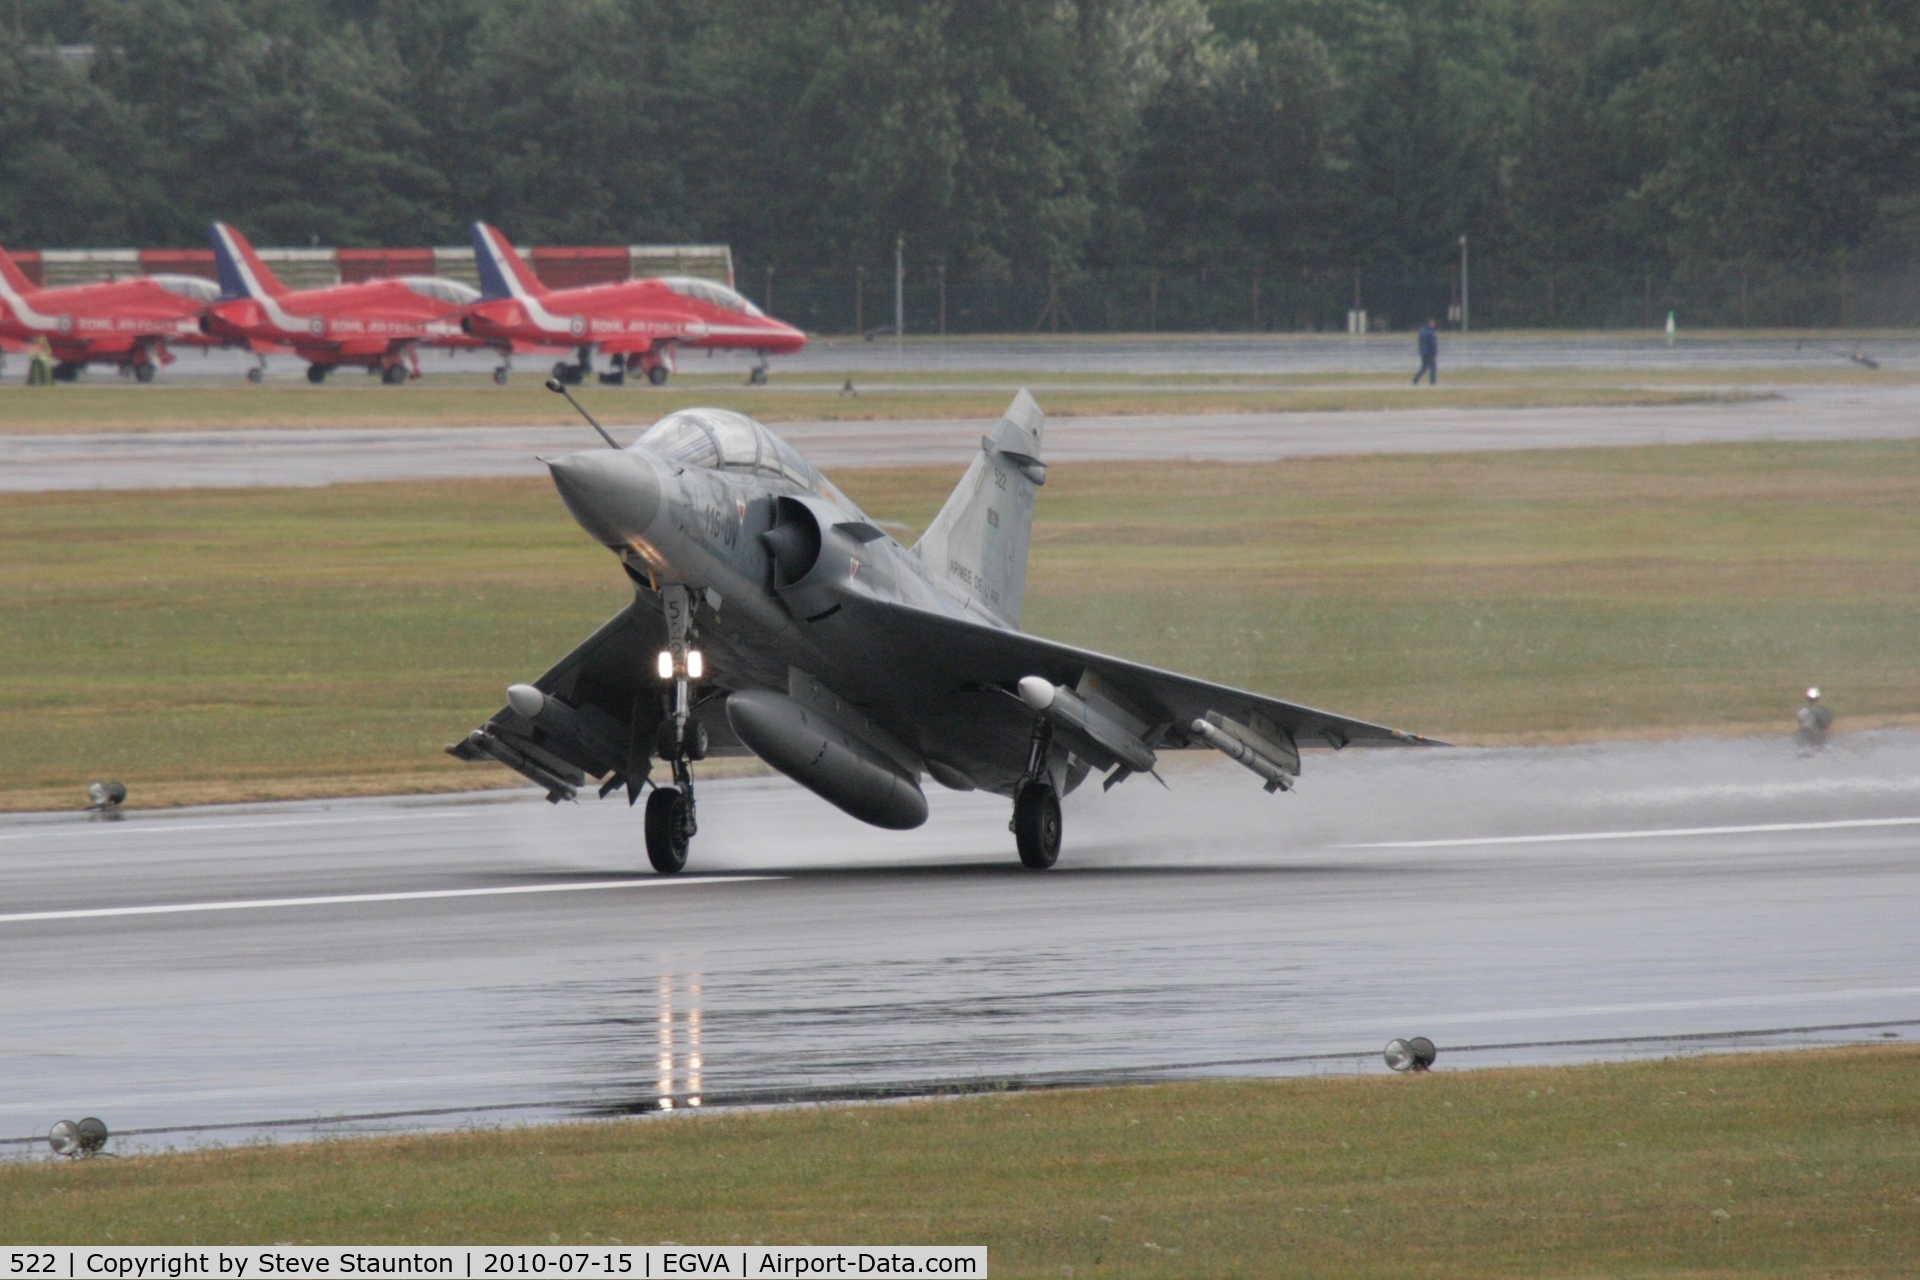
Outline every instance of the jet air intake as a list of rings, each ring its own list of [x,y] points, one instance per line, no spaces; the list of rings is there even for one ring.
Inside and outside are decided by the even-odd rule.
[[[928,805],[916,779],[910,777],[882,751],[789,696],[768,690],[749,690],[730,694],[725,705],[729,722],[737,737],[763,761],[855,818],[886,829],[903,830],[919,827],[928,819]]]
[[[783,495],[776,500],[774,524],[759,537],[772,564],[773,589],[796,617],[808,622],[820,621],[837,610],[847,592],[866,595],[887,589],[893,579],[884,556],[865,551],[865,544],[886,536],[874,525],[845,519],[846,512],[816,499]]]

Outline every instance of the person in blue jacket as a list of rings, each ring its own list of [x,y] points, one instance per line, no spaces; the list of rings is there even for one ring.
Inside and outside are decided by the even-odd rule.
[[[1437,363],[1438,343],[1435,322],[1429,318],[1418,332],[1418,347],[1421,363],[1413,379],[1413,384],[1417,385],[1423,375],[1427,377],[1430,386],[1437,383]]]

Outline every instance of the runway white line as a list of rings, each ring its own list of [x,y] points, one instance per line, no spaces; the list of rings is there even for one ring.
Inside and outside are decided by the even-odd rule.
[[[1633,1015],[1779,1007],[1867,1000],[1907,1000],[1920,996],[1920,987],[1904,987],[1827,990],[1815,989],[1786,993],[1715,997],[1689,1000],[1656,1001],[1487,1011],[1434,1015],[1418,1013],[1331,1025],[1373,1029],[1383,1026],[1400,1025],[1444,1026],[1516,1021],[1529,1021],[1574,1018],[1588,1019]]]
[[[243,820],[175,824],[164,821],[128,823],[124,821],[69,827],[44,826],[38,829],[0,832],[0,841],[55,837],[117,834],[130,832],[151,835],[163,835],[181,832],[254,830],[296,827],[356,824],[417,818],[446,818],[462,816],[461,810],[439,810],[417,809],[389,814],[324,818],[290,818],[248,822]]]
[[[305,907],[318,906],[644,888],[666,888],[749,881],[780,880],[782,876],[712,876],[706,877],[608,881],[448,890],[433,890],[158,905],[46,911],[0,915],[0,924],[44,921]]]
[[[1340,847],[1355,849],[1403,849],[1625,840],[1885,827],[1920,826],[1920,817],[1867,819],[1625,831],[1466,838],[1350,844]]]

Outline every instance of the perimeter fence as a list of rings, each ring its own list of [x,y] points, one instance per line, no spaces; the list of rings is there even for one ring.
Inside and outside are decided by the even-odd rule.
[[[1457,325],[1461,283],[1457,265],[1424,272],[1319,267],[1223,269],[1120,268],[986,278],[946,274],[909,263],[902,292],[908,333],[1143,332],[1345,332],[1351,311],[1365,310],[1369,332],[1412,329],[1428,318]],[[1583,263],[1526,265],[1470,263],[1469,319],[1472,328],[1646,329],[1663,327],[1669,311],[1687,328],[1880,328],[1920,326],[1920,269],[1905,267],[1866,270],[1829,264],[1710,262],[1637,268]],[[737,286],[772,313],[812,332],[834,334],[891,332],[894,315],[893,265],[871,268],[792,268],[742,262]]]

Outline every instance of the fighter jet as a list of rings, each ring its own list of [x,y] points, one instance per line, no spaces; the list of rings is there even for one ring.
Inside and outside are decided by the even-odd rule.
[[[211,337],[253,350],[263,362],[247,374],[251,382],[262,381],[266,353],[289,350],[308,361],[307,380],[319,385],[334,368],[345,365],[377,371],[387,385],[399,385],[419,375],[418,345],[474,347],[480,344],[461,333],[457,312],[480,297],[479,292],[457,281],[427,276],[403,276],[294,292],[281,283],[238,230],[222,222],[210,224],[210,236],[221,285],[221,300],[209,307],[201,325]]]
[[[496,760],[546,788],[551,801],[570,799],[593,777],[602,797],[623,786],[632,805],[650,783],[643,828],[649,861],[659,873],[680,872],[698,825],[690,763],[711,755],[752,754],[853,817],[886,829],[914,829],[929,816],[921,779],[1008,796],[1019,861],[1033,870],[1054,866],[1062,841],[1061,800],[1098,769],[1107,787],[1156,769],[1158,751],[1203,746],[1220,750],[1276,790],[1289,790],[1300,772],[1300,746],[1426,744],[1427,738],[1027,635],[1019,631],[1035,497],[1047,479],[1039,405],[1023,390],[988,434],[943,509],[911,548],[899,544],[778,436],[742,413],[694,408],[666,415],[624,449],[594,422],[608,446],[547,461],[561,499],[584,531],[614,554],[634,588],[634,601],[537,680],[508,688],[508,704],[448,752],[468,761]],[[671,785],[651,778],[657,758]]]
[[[652,385],[664,385],[673,370],[677,348],[748,349],[759,356],[748,381],[758,385],[766,380],[768,356],[799,351],[807,340],[801,331],[767,315],[735,291],[716,282],[693,277],[669,276],[559,290],[544,287],[501,231],[478,221],[470,229],[484,300],[466,310],[462,330],[499,348],[506,356],[543,347],[576,347],[577,363],[560,362],[553,367],[553,377],[572,385],[592,374],[594,349],[613,358],[610,370],[600,375],[602,383],[622,385],[629,373],[645,376]],[[505,362],[494,372],[495,382],[505,383],[509,372]]]
[[[57,381],[75,381],[88,363],[112,363],[144,383],[153,381],[159,367],[173,361],[169,345],[208,345],[200,329],[201,312],[219,296],[214,283],[194,276],[162,274],[54,288],[36,288],[6,251],[0,248],[0,339],[17,351],[36,341],[46,341],[56,361],[52,374]]]

